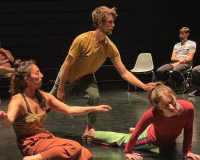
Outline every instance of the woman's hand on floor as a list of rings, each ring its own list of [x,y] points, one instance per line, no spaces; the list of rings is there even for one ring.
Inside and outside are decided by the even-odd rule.
[[[131,153],[133,154],[126,154],[126,156],[127,160],[131,160],[129,159],[134,160],[142,160],[144,158],[140,155],[142,154],[135,153]]]

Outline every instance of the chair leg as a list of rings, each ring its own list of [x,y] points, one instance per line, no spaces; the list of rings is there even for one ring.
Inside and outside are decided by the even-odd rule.
[[[154,71],[152,71],[152,82],[156,82],[156,77]]]
[[[128,87],[127,92],[129,92],[129,90],[130,84],[128,82]]]
[[[188,76],[188,72],[185,79],[186,83],[188,83],[188,79],[189,81]]]
[[[127,92],[131,91],[130,90],[130,83],[128,83],[128,87]],[[134,86],[136,92],[137,89],[137,88],[138,87]]]
[[[186,81],[191,87],[191,82],[192,76],[190,72],[188,72],[186,78],[185,82]]]

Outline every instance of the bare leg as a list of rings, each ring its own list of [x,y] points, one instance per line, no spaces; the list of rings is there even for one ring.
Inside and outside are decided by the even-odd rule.
[[[129,132],[132,133],[135,129],[136,128],[130,127]]]
[[[93,124],[88,124],[86,127],[85,133],[89,132],[90,130],[94,128]]]
[[[82,139],[85,140],[91,140],[91,138],[89,137],[84,137],[85,134],[88,133],[92,128],[94,131],[94,127],[93,124],[88,124],[86,127],[84,135],[83,134]]]
[[[38,155],[28,156],[24,157],[23,160],[43,160],[42,156],[40,155],[42,154],[36,154]]]

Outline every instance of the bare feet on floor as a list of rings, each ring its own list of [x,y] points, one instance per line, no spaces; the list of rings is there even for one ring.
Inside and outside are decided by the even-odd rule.
[[[93,140],[89,137],[83,136],[87,133],[92,129],[94,129],[94,128],[93,124],[88,124],[85,130],[85,131],[84,135],[82,136],[82,140],[89,141]]]
[[[86,133],[83,135],[83,137],[88,139],[89,137],[91,141],[92,140],[94,139],[95,132],[96,132],[94,128],[91,129]]]
[[[132,133],[135,129],[136,128],[130,127],[129,132]]]

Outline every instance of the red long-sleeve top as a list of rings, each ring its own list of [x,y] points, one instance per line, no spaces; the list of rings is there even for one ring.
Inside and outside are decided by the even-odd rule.
[[[178,115],[171,117],[165,117],[157,107],[151,107],[148,111],[144,113],[140,120],[137,124],[125,148],[125,153],[132,153],[132,150],[139,135],[150,125],[150,126],[147,133],[149,141],[153,144],[159,147],[163,146],[167,146],[173,144],[182,131],[183,128],[184,130],[183,148],[182,149],[183,153],[187,153],[191,151],[192,143],[193,126],[194,114],[194,108],[193,104],[187,101],[183,100],[177,100],[177,103],[181,104],[182,110],[179,115]]]

